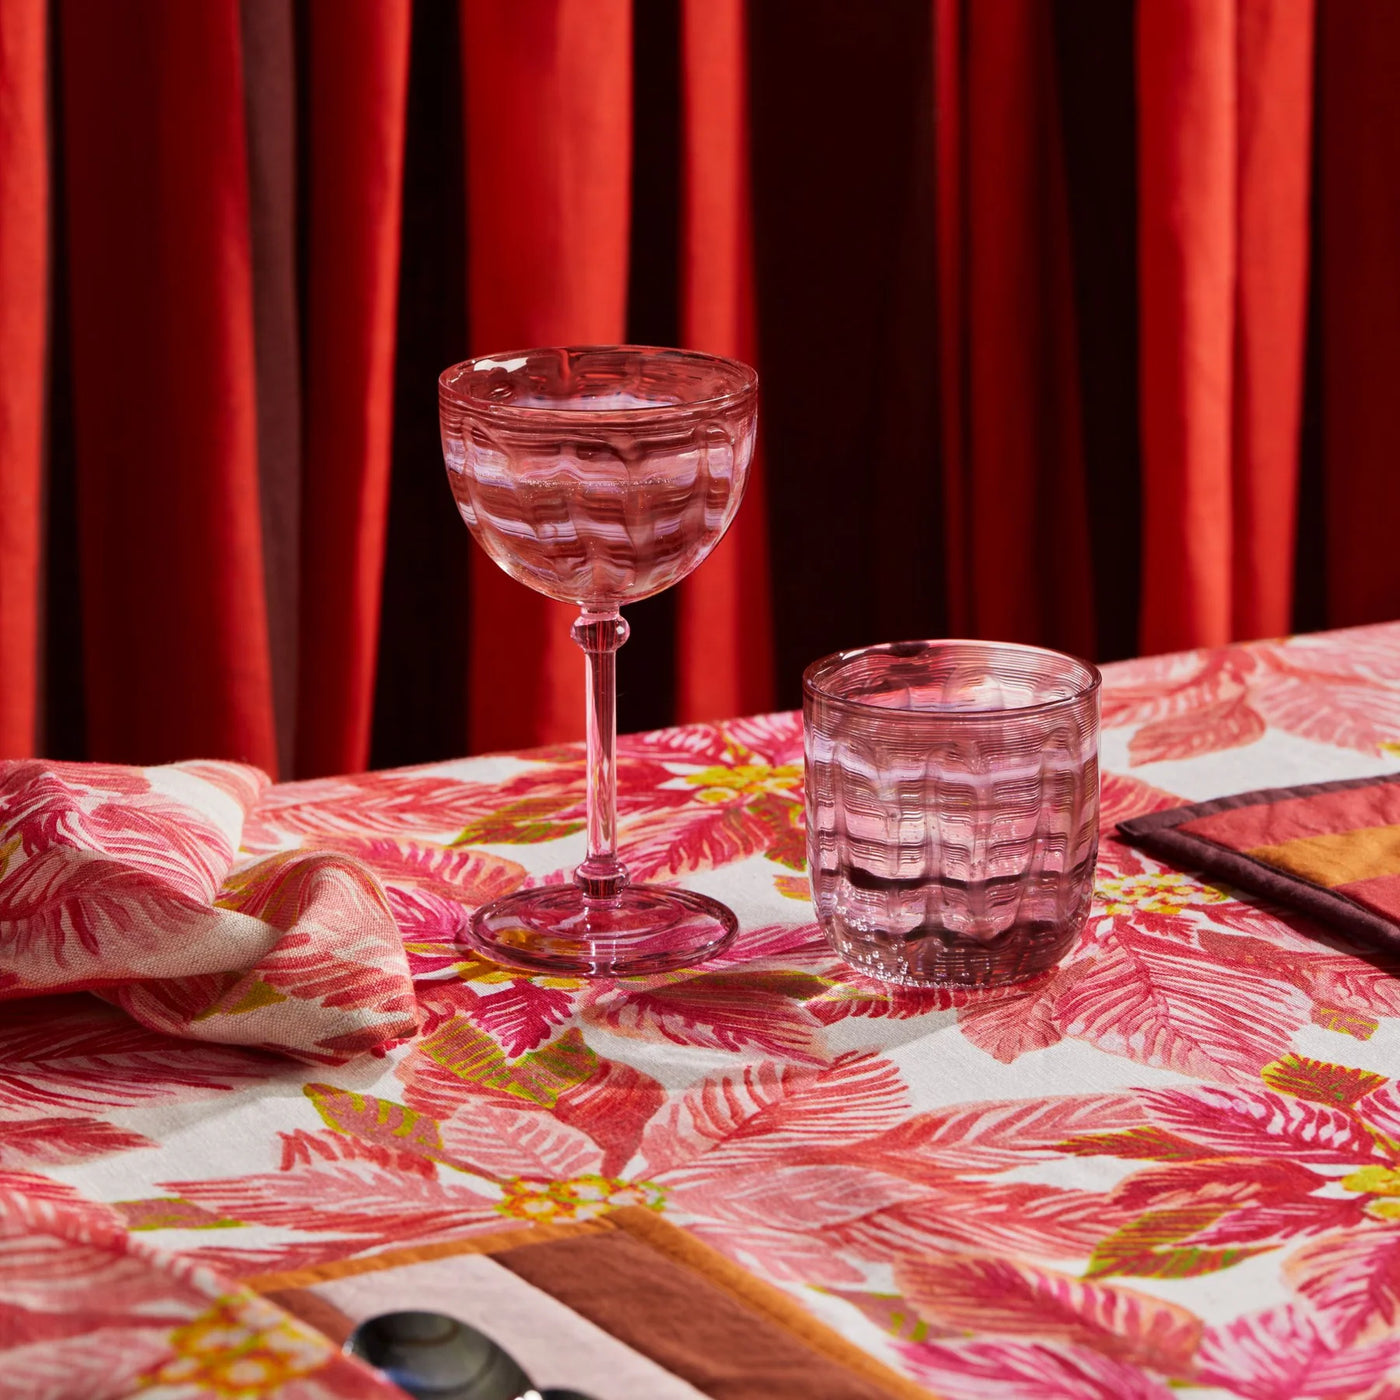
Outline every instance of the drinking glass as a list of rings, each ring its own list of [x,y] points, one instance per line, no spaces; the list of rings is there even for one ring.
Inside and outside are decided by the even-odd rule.
[[[1052,967],[1068,950],[1087,918],[1092,893],[1098,836],[1099,673],[1090,663],[1036,647],[976,641],[925,641],[843,652],[815,662],[804,673],[807,845],[814,905],[827,938],[848,963],[886,981],[923,986],[990,986],[1022,980]]]
[[[585,653],[587,678],[586,747],[587,854],[568,885],[522,891],[480,908],[470,921],[469,938],[491,960],[526,968],[590,977],[653,973],[693,965],[718,952],[737,931],[735,915],[717,900],[679,889],[631,884],[616,850],[615,735],[615,657],[630,631],[618,608],[662,591],[690,573],[719,542],[739,507],[754,446],[758,377],[746,364],[696,352],[640,346],[537,349],[471,359],[448,369],[439,377],[440,421],[445,463],[458,509],[476,540],[501,569],[536,591],[581,609],[570,635]]]

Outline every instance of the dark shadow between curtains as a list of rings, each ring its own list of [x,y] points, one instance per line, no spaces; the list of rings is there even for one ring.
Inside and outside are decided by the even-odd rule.
[[[923,208],[914,191],[932,180],[932,157],[918,133],[927,130],[931,36],[928,0],[892,0],[862,9],[840,0],[764,0],[749,9],[756,278],[774,604],[777,698],[780,707],[800,705],[800,676],[806,663],[832,650],[905,635],[935,635],[943,625],[943,556],[936,500],[936,421],[927,408],[936,395],[935,321],[930,300],[932,249],[907,230]]]
[[[371,766],[388,767],[446,758],[466,752],[470,538],[452,503],[442,462],[438,428],[436,379],[441,370],[466,355],[465,211],[461,74],[456,4],[439,1],[415,5],[412,29],[404,178],[391,478],[371,749]]]
[[[81,761],[88,758],[77,509],[76,448],[74,435],[64,130],[61,94],[61,29],[55,7],[50,8],[48,24],[49,54],[50,189],[51,193],[49,368],[46,457],[43,503],[44,565],[42,644],[39,752],[50,758]]]

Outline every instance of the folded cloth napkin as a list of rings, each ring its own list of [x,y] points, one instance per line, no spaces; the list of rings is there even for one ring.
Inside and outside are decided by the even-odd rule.
[[[23,760],[0,763],[0,1000],[82,990],[94,991],[152,1029],[179,1036],[267,1048],[330,1064],[413,1034],[420,1020],[402,942],[381,886],[363,864],[330,851],[286,852],[240,863],[238,853],[243,824],[270,780],[259,770],[235,763],[204,761],[145,768]]]
[[[1125,840],[1173,863],[1199,869],[1329,923],[1361,940],[1400,952],[1400,774],[1256,791],[1144,815],[1121,823],[1117,830]]]

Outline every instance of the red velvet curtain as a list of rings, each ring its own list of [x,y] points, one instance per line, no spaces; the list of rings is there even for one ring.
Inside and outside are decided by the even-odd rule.
[[[1142,598],[1135,648],[1150,651],[1400,615],[1400,565],[1387,533],[1400,505],[1400,427],[1391,380],[1400,368],[1400,18],[1387,0],[1138,0],[1129,42],[1089,49],[1070,0],[893,0],[869,17],[831,0],[649,0],[647,39],[630,0],[461,0],[455,11],[405,0],[6,0],[0,8],[0,748],[137,762],[218,753],[303,777],[396,757],[518,747],[580,736],[583,670],[562,610],[512,583],[474,549],[467,580],[417,522],[452,510],[431,448],[430,399],[405,392],[404,369],[424,331],[403,304],[420,256],[410,166],[438,173],[461,232],[440,278],[450,354],[627,338],[640,323],[635,270],[644,253],[667,265],[668,336],[758,363],[768,403],[750,495],[730,537],[649,621],[675,642],[664,689],[669,717],[697,720],[795,703],[800,649],[853,644],[904,629],[1029,639],[1093,654],[1121,591]],[[410,683],[464,694],[459,731],[406,748],[376,746],[376,720],[398,680],[383,638],[421,625],[430,663]],[[1092,249],[1136,223],[1133,319],[1107,336]],[[1111,149],[1075,112],[1120,81],[1131,84],[1131,149]],[[674,192],[637,185],[638,124],[670,141]],[[448,43],[453,88],[420,105],[425,36]],[[638,62],[675,65],[662,109],[633,81]],[[638,201],[652,199],[669,234],[666,249],[639,248]],[[384,608],[392,579],[417,567],[420,607]],[[1105,392],[1104,357],[1136,366],[1136,390]],[[1141,518],[1124,523],[1106,504],[1141,496]],[[877,70],[872,34],[908,65]],[[72,699],[83,723],[65,736],[54,718]],[[1103,194],[1116,180],[1134,196],[1124,209]]]

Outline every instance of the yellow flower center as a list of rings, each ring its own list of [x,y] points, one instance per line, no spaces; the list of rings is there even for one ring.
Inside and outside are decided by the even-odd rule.
[[[495,1208],[502,1214],[518,1219],[551,1223],[591,1220],[621,1206],[640,1206],[659,1212],[664,1208],[665,1189],[648,1181],[631,1182],[595,1174],[586,1174],[565,1180],[550,1182],[515,1177],[504,1183],[505,1195]]]
[[[1341,1179],[1341,1185],[1349,1190],[1382,1198],[1366,1203],[1367,1214],[1384,1219],[1400,1219],[1400,1169],[1379,1165],[1369,1165],[1360,1168]]]
[[[1103,913],[1114,915],[1127,915],[1136,910],[1169,915],[1175,914],[1192,905],[1227,902],[1230,896],[1215,888],[1205,885],[1183,874],[1168,871],[1149,874],[1114,877],[1101,881],[1095,890]]]
[[[712,767],[686,776],[687,782],[701,789],[697,795],[699,800],[715,803],[729,803],[737,799],[750,800],[768,793],[792,798],[802,779],[802,768],[798,765],[774,766],[751,764],[731,767]]]
[[[200,1393],[226,1400],[257,1400],[324,1366],[332,1353],[325,1341],[290,1322],[256,1299],[225,1298],[171,1333],[169,1342],[175,1355],[142,1376],[143,1388],[173,1385],[202,1387]]]

